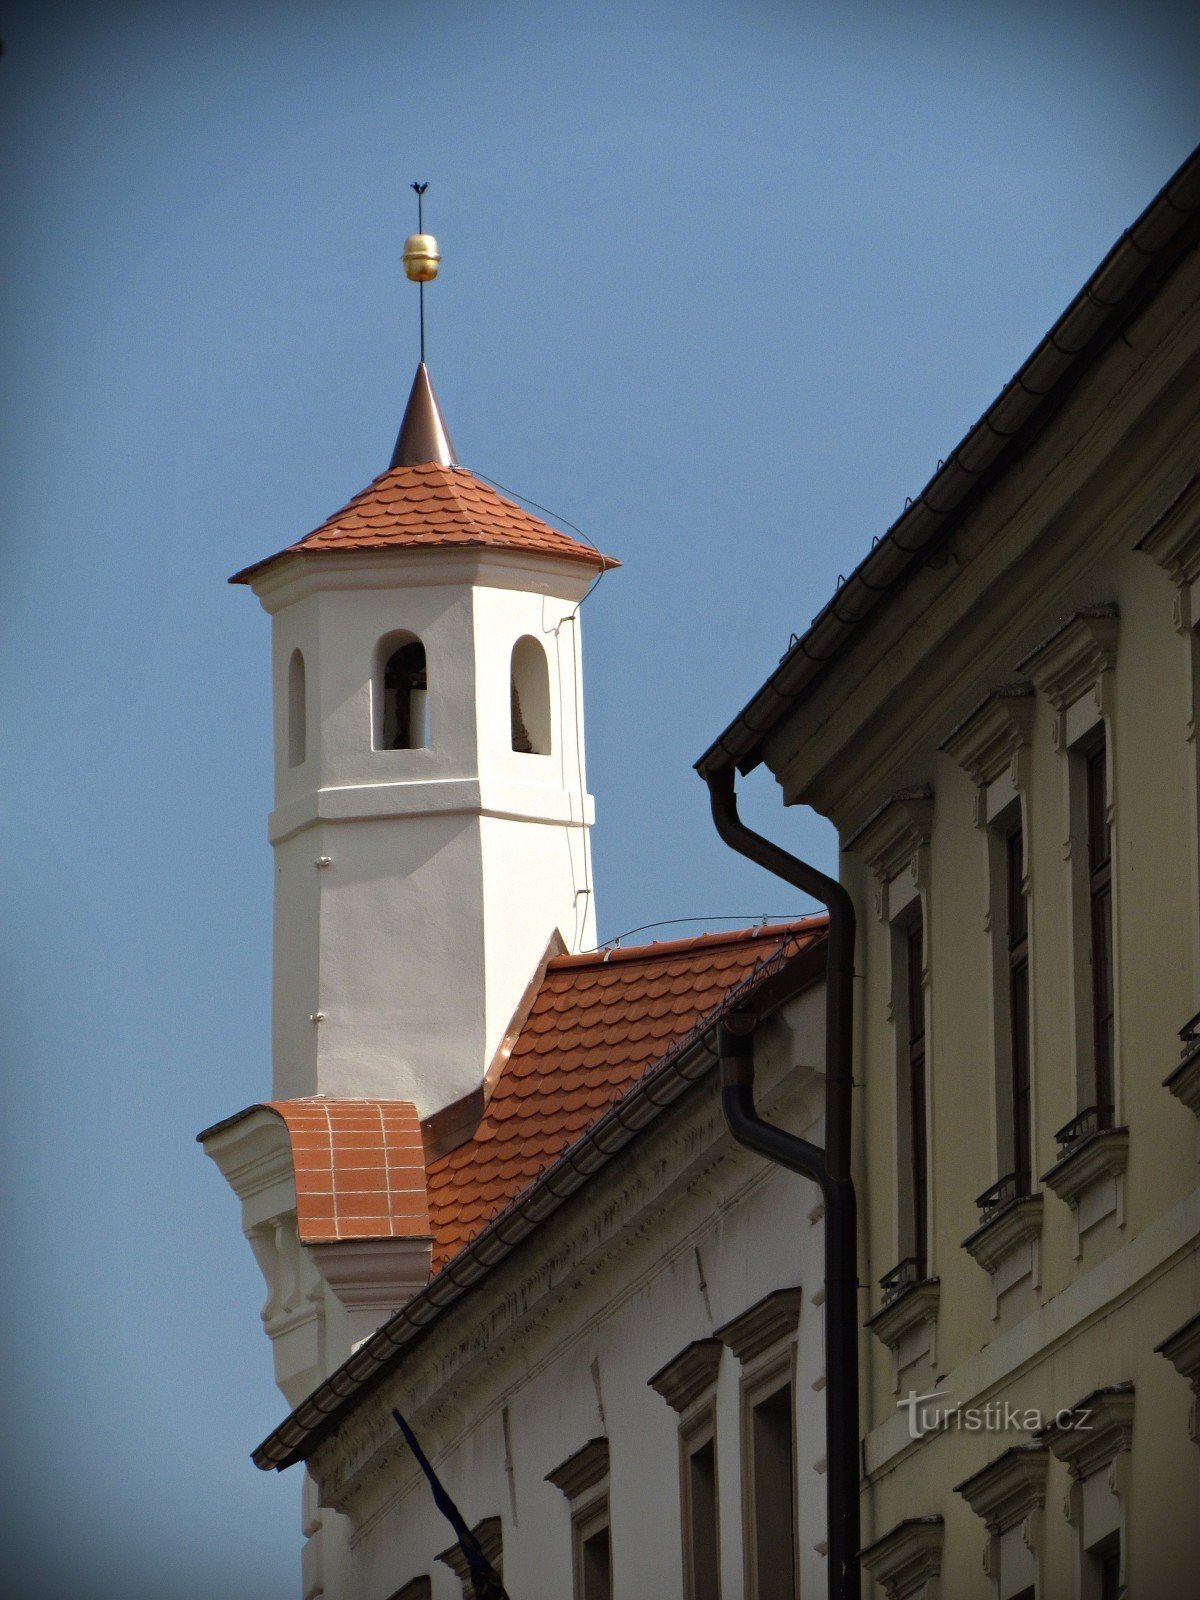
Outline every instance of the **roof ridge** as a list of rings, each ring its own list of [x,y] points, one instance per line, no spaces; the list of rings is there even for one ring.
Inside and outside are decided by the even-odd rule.
[[[640,945],[603,947],[593,951],[563,954],[552,958],[547,965],[547,971],[656,959],[671,954],[682,954],[699,947],[781,938],[800,931],[819,931],[827,926],[829,916],[823,912],[782,923],[756,924],[738,929],[710,931],[673,940],[655,941]]]

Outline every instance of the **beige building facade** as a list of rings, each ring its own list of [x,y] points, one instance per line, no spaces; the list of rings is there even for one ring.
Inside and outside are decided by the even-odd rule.
[[[857,919],[854,1081],[860,1250],[863,1594],[904,1597],[1184,1600],[1200,1581],[1200,1321],[1200,1039],[1200,798],[1196,725],[1200,672],[1200,271],[1195,245],[1200,166],[1193,157],[1118,245],[1034,356],[701,764],[704,774],[767,762],[789,804],[809,805],[834,822]]]

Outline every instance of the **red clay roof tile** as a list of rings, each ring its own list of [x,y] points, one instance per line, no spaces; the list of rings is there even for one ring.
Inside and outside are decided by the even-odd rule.
[[[538,519],[463,469],[430,464],[390,468],[305,538],[235,574],[229,581],[243,583],[283,555],[335,553],[357,550],[481,547],[541,553],[586,563],[603,571],[621,563]]]
[[[434,1271],[440,1269],[647,1071],[719,1005],[724,996],[790,940],[800,949],[825,937],[824,917],[803,922],[550,960],[539,991],[480,1122],[470,1140],[429,1163],[428,1200],[434,1243]]]
[[[297,1197],[297,1227],[302,1242],[311,1243],[362,1237],[422,1237],[430,1234],[424,1158],[416,1107],[408,1102],[384,1102],[313,1097],[262,1103],[281,1118],[288,1129]]]

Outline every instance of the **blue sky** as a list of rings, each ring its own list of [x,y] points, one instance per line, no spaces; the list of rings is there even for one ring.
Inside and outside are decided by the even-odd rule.
[[[9,5],[0,122],[4,198],[0,542],[6,782],[4,1455],[5,1567],[25,1598],[281,1600],[298,1592],[297,1475],[259,1475],[247,1452],[284,1412],[256,1315],[263,1295],[232,1198],[192,1135],[268,1090],[271,908],[268,620],[227,574],[306,532],[385,467],[416,359],[414,294],[398,263],[420,177],[446,264],[429,297],[429,361],[463,462],[562,513],[624,562],[584,608],[590,786],[597,796],[596,881],[602,935],[672,916],[793,912],[796,903],[715,840],[692,762],[1012,373],[1098,261],[1195,143],[1196,26],[1186,5],[1024,4],[511,3],[265,0],[73,4]],[[752,812],[791,844],[833,862],[824,825],[781,810],[766,779],[753,784]]]

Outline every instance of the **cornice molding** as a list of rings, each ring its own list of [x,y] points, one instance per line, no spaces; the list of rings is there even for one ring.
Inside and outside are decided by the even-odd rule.
[[[995,689],[950,733],[940,746],[980,787],[990,785],[1012,764],[1019,751],[1029,745],[1036,706],[1034,686],[1031,682],[1019,682]]]
[[[802,1291],[798,1286],[773,1291],[735,1318],[715,1330],[715,1339],[730,1350],[744,1365],[796,1331],[801,1309]]]
[[[955,1491],[965,1499],[973,1512],[982,1519],[991,1535],[998,1536],[1022,1521],[1034,1511],[1043,1509],[1050,1453],[1046,1445],[1029,1444],[1012,1447],[978,1472],[955,1486]]]
[[[1035,1435],[1037,1441],[1046,1445],[1055,1456],[1067,1466],[1073,1479],[1082,1480],[1111,1465],[1119,1453],[1131,1450],[1135,1391],[1132,1382],[1092,1391],[1067,1411],[1059,1412],[1053,1423]]]
[[[924,1600],[936,1593],[929,1585],[940,1576],[945,1520],[939,1515],[906,1519],[860,1553],[861,1562],[873,1579],[883,1587],[887,1600]]]
[[[1120,613],[1114,603],[1083,608],[1061,625],[1040,645],[1018,665],[1018,671],[1028,676],[1040,692],[1044,693],[1059,712],[1064,711],[1096,686],[1101,678],[1115,666]]]
[[[725,1345],[719,1337],[713,1337],[695,1341],[648,1379],[648,1386],[655,1390],[676,1412],[682,1413],[715,1384],[721,1358]]]
[[[609,1442],[607,1437],[598,1437],[591,1440],[561,1464],[546,1475],[545,1480],[559,1489],[570,1502],[601,1484],[609,1472]]]
[[[917,852],[930,843],[933,814],[933,792],[929,786],[917,786],[899,791],[888,799],[846,843],[845,850],[862,858],[873,873],[884,882],[896,877]]]

